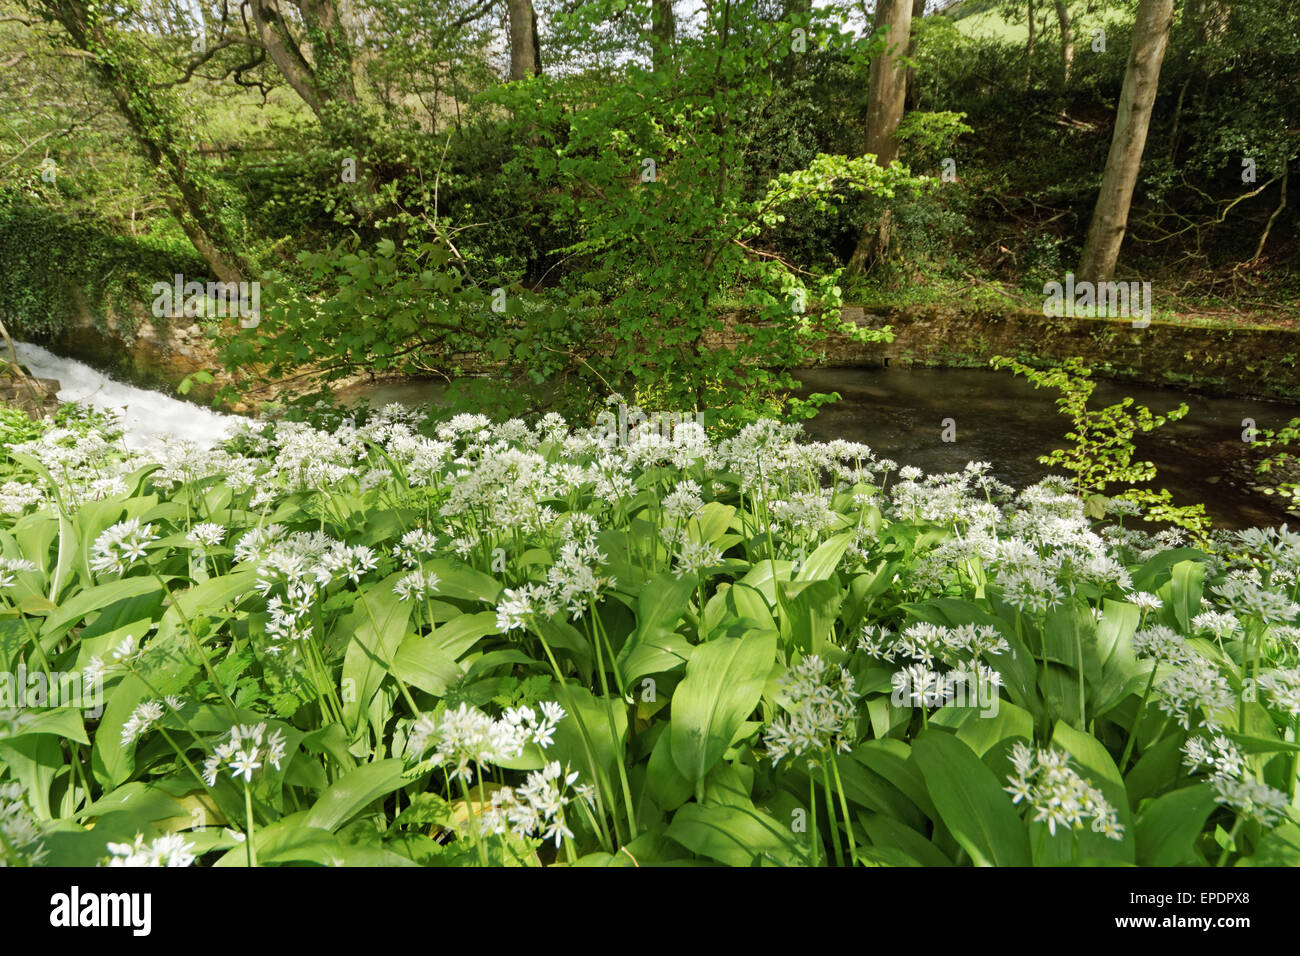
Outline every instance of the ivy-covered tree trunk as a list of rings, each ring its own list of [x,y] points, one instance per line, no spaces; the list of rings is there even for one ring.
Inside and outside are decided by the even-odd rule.
[[[1110,281],[1113,276],[1123,240],[1157,90],[1161,66],[1167,45],[1173,16],[1173,0],[1141,0],[1134,25],[1132,46],[1128,60],[1110,149],[1097,202],[1085,242],[1078,271],[1079,279],[1094,282]]]
[[[250,270],[238,251],[239,246],[219,212],[219,203],[213,196],[216,186],[202,158],[191,146],[181,104],[148,68],[144,51],[138,51],[110,25],[104,22],[97,6],[78,0],[32,0],[31,11],[63,29],[74,46],[85,53],[93,73],[106,88],[151,165],[162,172],[176,191],[163,197],[171,213],[218,280],[225,282],[243,281]]]
[[[907,85],[907,72],[902,61],[909,47],[913,0],[879,0],[876,11],[875,32],[884,31],[885,48],[871,60],[868,101],[866,154],[873,154],[881,167],[887,166],[898,156],[897,128],[904,114]],[[887,209],[879,221],[866,227],[848,264],[846,274],[850,276],[862,275],[868,263],[877,259],[888,245],[891,231],[891,218]]]
[[[909,66],[906,72],[905,110],[915,108],[916,99],[915,78],[915,67]],[[927,0],[913,0],[911,19],[913,25],[924,17]],[[909,28],[910,35],[907,53],[909,60],[914,57],[916,50],[916,37],[914,29]]]
[[[1036,44],[1036,13],[1034,0],[1028,0],[1027,23],[1026,68],[1026,88],[1032,87],[1033,69],[1033,60]]]
[[[652,13],[652,38],[654,42],[653,65],[656,72],[670,68],[673,58],[672,49],[675,42],[676,32],[676,23],[672,0],[653,0]]]
[[[529,76],[540,75],[542,71],[536,14],[531,0],[507,0],[507,6],[509,23],[510,61],[509,80],[514,81],[521,80]]]
[[[1062,50],[1062,65],[1063,85],[1068,86],[1070,80],[1075,51],[1073,28],[1067,0],[1055,0],[1055,7],[1061,36]]]
[[[303,34],[298,38],[280,6],[280,0],[249,0],[258,41],[280,73],[318,119],[325,143],[333,149],[351,151],[356,181],[365,197],[373,196],[378,188],[373,169],[372,140],[356,90],[352,42],[343,25],[342,0],[293,0]],[[372,212],[369,199],[353,202],[354,213],[364,218]]]

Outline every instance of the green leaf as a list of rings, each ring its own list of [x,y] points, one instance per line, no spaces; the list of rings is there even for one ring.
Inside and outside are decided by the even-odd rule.
[[[446,558],[437,558],[424,562],[424,571],[436,574],[439,580],[437,591],[439,596],[483,602],[496,605],[504,586],[494,578],[457,560]]]
[[[820,581],[829,579],[834,572],[853,538],[852,533],[846,532],[833,536],[821,544],[807,559],[800,568],[796,576],[795,581]]]
[[[780,865],[799,865],[807,862],[805,849],[800,845],[789,823],[783,824],[750,804],[746,806],[691,803],[678,809],[665,834],[692,852],[728,866],[745,867],[753,865],[761,858]]]
[[[670,729],[673,760],[682,776],[697,784],[720,759],[743,722],[757,706],[775,658],[776,635],[759,633],[743,638],[719,638],[697,647],[686,669],[686,674],[673,695]]]
[[[359,730],[361,715],[367,712],[371,702],[393,664],[394,657],[405,636],[411,608],[410,603],[401,601],[393,591],[393,583],[403,575],[399,572],[368,588],[358,595],[356,606],[347,619],[352,625],[352,637],[345,653],[342,675],[343,683],[343,716],[354,732]]]
[[[1123,778],[1106,748],[1092,735],[1060,722],[1054,729],[1052,743],[1066,751],[1078,766],[1080,774],[1101,791],[1117,813],[1119,824],[1124,827],[1122,839],[1117,841],[1089,830],[1082,830],[1077,833],[1079,857],[1083,859],[1102,859],[1113,858],[1131,863],[1135,861],[1135,844],[1129,798]]]
[[[406,781],[403,775],[404,765],[400,759],[390,758],[361,766],[347,773],[322,793],[303,819],[302,825],[328,831],[336,830],[353,818],[375,800],[401,787]]]
[[[1031,858],[1027,832],[1011,800],[993,773],[964,742],[941,730],[923,731],[913,745],[913,753],[926,783],[927,790],[937,811],[957,842],[977,866],[1029,866]]]
[[[1174,866],[1188,862],[1194,858],[1195,845],[1209,816],[1217,806],[1212,789],[1206,784],[1198,784],[1167,793],[1143,805],[1136,823],[1136,841],[1137,863],[1142,866]]]
[[[161,591],[161,584],[151,576],[137,576],[112,581],[78,592],[47,618],[41,630],[43,643],[56,636],[61,637],[67,630],[90,614],[119,601],[136,596]]]
[[[1173,567],[1171,578],[1162,592],[1167,588],[1166,607],[1171,609],[1182,632],[1188,634],[1192,633],[1191,620],[1200,612],[1206,566],[1202,561],[1181,561]]]

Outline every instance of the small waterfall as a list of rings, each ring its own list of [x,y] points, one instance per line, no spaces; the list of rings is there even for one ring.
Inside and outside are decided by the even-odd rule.
[[[224,437],[229,427],[240,420],[237,416],[227,415],[153,391],[119,382],[81,362],[59,356],[42,347],[28,343],[14,343],[19,359],[36,377],[57,379],[62,387],[56,397],[65,402],[77,401],[100,409],[120,412],[127,445],[134,448],[143,448],[167,436],[188,439],[208,448]]]

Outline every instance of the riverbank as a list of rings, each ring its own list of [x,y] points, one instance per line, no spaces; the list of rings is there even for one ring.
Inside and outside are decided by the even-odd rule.
[[[1138,386],[1171,386],[1201,394],[1279,401],[1300,401],[1300,329],[1289,325],[1192,322],[1188,317],[1154,318],[1142,329],[1127,319],[1052,317],[1027,309],[1009,309],[978,301],[960,304],[845,305],[842,318],[862,328],[892,329],[893,341],[862,343],[840,334],[829,336],[814,368],[930,367],[963,368],[985,367],[995,355],[1010,355],[1030,364],[1045,364],[1080,355],[1100,378]],[[83,362],[132,384],[170,392],[196,371],[212,372],[213,382],[195,384],[189,397],[207,403],[221,386],[243,380],[247,387],[243,398],[224,410],[248,414],[318,387],[310,371],[274,382],[256,381],[260,370],[246,367],[236,375],[220,370],[220,358],[206,330],[192,321],[141,319],[131,331],[97,323],[87,314],[48,343],[52,351]],[[400,376],[375,377],[361,372],[330,384],[336,390],[401,380]],[[739,313],[722,341],[744,337],[747,319]]]

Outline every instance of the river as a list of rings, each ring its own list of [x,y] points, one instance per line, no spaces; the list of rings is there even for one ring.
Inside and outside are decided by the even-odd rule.
[[[888,369],[815,369],[798,373],[806,392],[839,392],[842,400],[824,408],[804,428],[816,439],[842,438],[868,444],[879,455],[932,472],[958,470],[969,461],[988,461],[999,479],[1020,488],[1049,473],[1036,459],[1063,444],[1068,422],[1054,407],[1055,392],[1035,389],[1029,382],[1006,373],[980,369]],[[1199,395],[1176,390],[1099,381],[1090,407],[1098,408],[1130,396],[1159,414],[1186,401],[1190,412],[1184,419],[1136,438],[1139,456],[1159,467],[1158,483],[1170,489],[1179,504],[1203,502],[1217,524],[1234,528],[1296,521],[1277,498],[1259,493],[1260,479],[1252,470],[1261,453],[1242,437],[1251,419],[1257,428],[1277,428],[1300,415],[1298,405]],[[211,446],[238,419],[171,396],[118,382],[81,362],[60,357],[38,346],[18,343],[19,358],[36,375],[60,380],[60,400],[79,400],[122,413],[128,444],[139,447],[171,434]],[[438,403],[446,387],[441,382],[414,382],[353,387],[338,395],[343,402],[366,397],[373,405]]]

